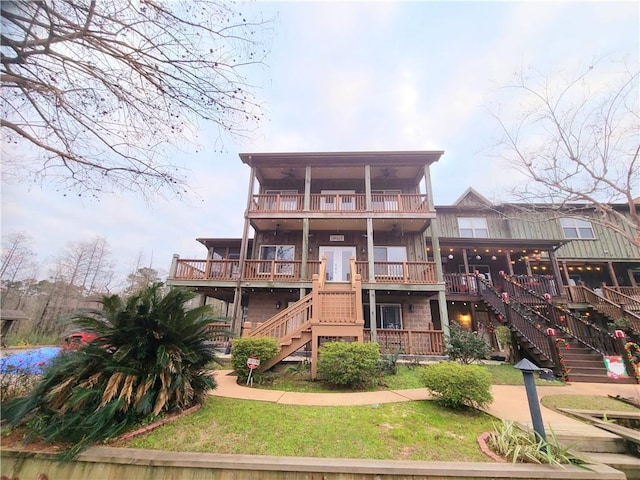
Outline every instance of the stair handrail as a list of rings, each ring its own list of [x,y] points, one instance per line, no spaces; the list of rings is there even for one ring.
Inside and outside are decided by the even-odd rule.
[[[626,318],[630,323],[633,330],[638,334],[640,334],[640,314],[635,312],[640,312],[640,300],[634,298],[608,286],[604,285],[601,288],[605,298],[619,306],[621,310],[622,318]]]
[[[541,316],[533,309],[527,305],[521,303],[514,299],[510,298],[508,293],[500,292],[490,283],[485,279],[478,277],[478,284],[481,297],[503,315],[510,329],[517,331],[524,338],[525,338],[538,353],[547,360],[549,367],[555,368],[557,363],[555,354],[547,332],[550,323],[549,320]],[[498,300],[499,304],[495,301]]]
[[[541,296],[536,292],[518,283],[506,275],[502,275],[503,289],[514,291],[517,298],[527,297],[527,304],[532,306],[551,322],[550,327],[556,329],[573,338],[586,347],[602,355],[625,355],[621,348],[621,342],[611,333],[589,322],[581,317],[553,302],[550,295]]]
[[[258,337],[273,337],[279,339],[285,336],[311,320],[312,294],[310,293],[292,305],[272,317],[267,321],[260,324],[249,332],[247,336]]]

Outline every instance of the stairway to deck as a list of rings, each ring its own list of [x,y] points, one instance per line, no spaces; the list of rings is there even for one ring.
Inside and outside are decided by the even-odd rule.
[[[318,350],[322,337],[337,338],[350,338],[362,343],[364,336],[364,323],[362,305],[361,276],[356,272],[355,257],[350,259],[350,282],[325,282],[326,259],[322,258],[319,274],[314,274],[312,292],[256,328],[248,331],[247,335],[254,337],[272,337],[278,339],[279,351],[273,358],[260,364],[259,370],[264,372],[310,343],[311,347],[311,376],[316,379]]]
[[[635,379],[630,376],[619,378],[614,378],[609,376],[604,362],[604,356],[585,346],[575,339],[568,337],[563,339],[567,342],[568,347],[560,347],[560,351],[565,365],[570,382],[609,383],[635,384]]]
[[[562,374],[563,367],[568,374],[570,381],[600,383],[635,383],[633,368],[626,358],[623,345],[624,339],[616,338],[609,332],[589,323],[553,302],[547,297],[540,296],[523,285],[510,279],[504,278],[502,288],[506,295],[500,293],[491,285],[482,280],[480,291],[483,300],[496,312],[505,316],[515,341],[524,354],[536,362],[540,367],[553,369],[557,376]],[[629,377],[616,378],[609,376],[605,364],[605,356],[619,357],[625,364]]]

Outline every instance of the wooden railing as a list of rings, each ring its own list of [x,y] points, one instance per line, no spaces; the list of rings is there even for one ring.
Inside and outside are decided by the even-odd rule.
[[[615,304],[619,305],[622,313],[621,317],[627,319],[630,323],[631,327],[636,333],[640,334],[640,300],[634,297],[626,295],[625,294],[604,285],[601,289],[605,297],[606,298]]]
[[[623,294],[624,295],[640,300],[640,287],[623,286],[615,287],[611,286],[607,286],[608,289],[613,290],[614,290]]]
[[[294,260],[246,260],[242,280],[247,281],[269,281],[286,282],[311,281],[314,274],[320,273],[320,261],[308,261],[306,274],[302,276],[302,262]],[[436,283],[435,262],[376,262],[374,267],[375,273],[375,281],[379,283],[430,284]],[[237,280],[240,269],[239,260],[202,260],[178,259],[174,279],[193,280]],[[356,262],[356,273],[360,274],[362,281],[370,281],[368,262]]]
[[[356,271],[361,275],[362,281],[367,282],[374,280],[378,283],[428,284],[432,284],[437,282],[436,275],[435,262],[374,262],[374,277],[370,275],[368,262],[364,261],[360,261],[356,263]]]
[[[513,275],[508,278],[519,284],[538,295],[541,296],[548,294],[554,297],[559,297],[563,293],[561,288],[559,288],[553,276],[530,275]]]
[[[366,195],[353,193],[329,193],[327,194],[311,194],[309,212],[360,212],[393,213],[420,213],[429,212],[429,208],[426,194],[373,194],[371,209],[366,208]],[[250,213],[280,213],[295,212],[299,213],[304,211],[304,194],[260,194],[254,195],[249,209]]]
[[[508,293],[511,304],[517,303],[524,304],[529,308],[531,318],[537,317],[545,322],[539,321],[541,327],[553,328],[573,337],[585,346],[603,355],[622,355],[620,344],[610,332],[593,324],[555,303],[550,298],[546,298],[529,288],[523,286],[516,282],[510,277],[503,277],[503,290]],[[583,294],[588,295],[587,288],[579,287],[584,289]]]
[[[231,324],[225,323],[218,323],[214,322],[207,325],[206,331],[210,336],[210,340],[217,346],[226,346],[230,340],[231,334]]]
[[[308,294],[297,302],[271,318],[267,322],[259,324],[256,328],[244,331],[243,335],[255,337],[272,337],[277,339],[281,339],[298,329],[311,320],[312,308],[312,294]]]
[[[456,293],[463,294],[478,295],[478,283],[474,274],[443,274],[447,293]]]
[[[413,355],[444,355],[444,336],[442,330],[406,330],[384,329],[376,329],[377,341],[382,353],[397,353]],[[371,331],[368,329],[364,329],[364,338],[367,342],[371,341]]]

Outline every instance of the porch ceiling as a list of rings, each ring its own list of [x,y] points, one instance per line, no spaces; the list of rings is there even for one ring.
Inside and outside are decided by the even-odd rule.
[[[246,164],[256,168],[256,175],[260,183],[268,182],[285,178],[304,180],[306,166],[312,166],[311,179],[364,179],[364,165],[371,165],[371,179],[384,179],[391,178],[417,181],[424,175],[423,166],[431,164],[438,160],[444,152],[440,151],[390,152],[382,152],[324,152],[290,153],[240,153],[241,160]]]
[[[484,255],[482,254],[497,255],[502,254],[508,251],[511,255],[521,255],[526,256],[554,250],[570,242],[572,240],[558,239],[491,239],[469,238],[455,238],[440,238],[440,244],[441,254],[445,256],[449,254],[457,255],[462,255],[462,250],[466,249],[468,255]],[[432,250],[429,244],[427,249]]]

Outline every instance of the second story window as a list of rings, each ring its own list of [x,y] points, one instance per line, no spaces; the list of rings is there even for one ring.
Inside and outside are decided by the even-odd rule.
[[[295,247],[292,245],[262,245],[260,248],[260,274],[272,273],[272,265],[275,265],[275,269],[274,273],[278,274],[291,275],[293,272],[293,261],[295,257]]]
[[[459,236],[467,238],[489,238],[489,235],[486,218],[480,217],[458,217]]]
[[[576,239],[595,239],[594,231],[590,222],[575,218],[570,218],[561,218],[560,223],[562,227],[565,238]]]

